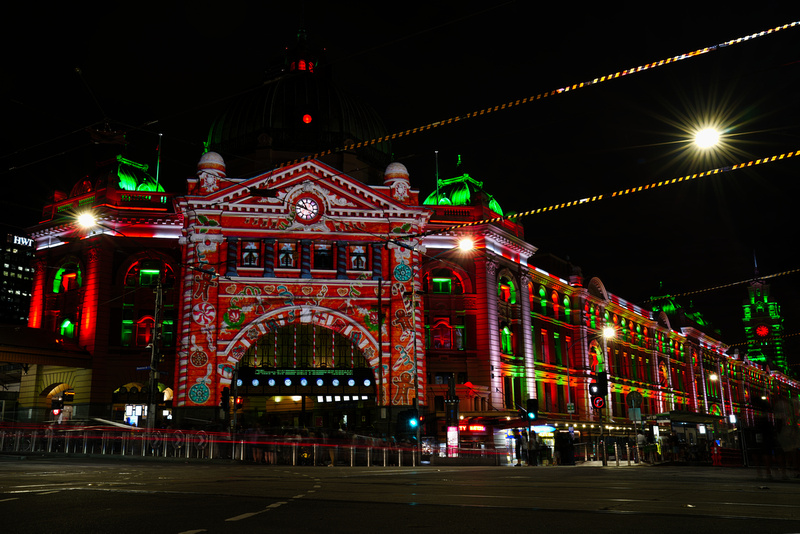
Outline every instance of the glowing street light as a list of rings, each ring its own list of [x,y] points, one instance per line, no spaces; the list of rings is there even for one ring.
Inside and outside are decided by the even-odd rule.
[[[474,242],[471,238],[467,237],[461,240],[458,245],[459,249],[463,252],[470,251],[474,249]]]
[[[700,148],[706,149],[716,145],[720,139],[720,133],[714,128],[706,128],[699,131],[695,134],[695,144]]]
[[[616,334],[616,329],[612,326],[607,325],[603,327],[602,331],[602,335],[605,340],[612,339],[614,338]]]
[[[97,220],[95,216],[91,212],[87,211],[78,215],[77,220],[78,224],[82,227],[87,229],[93,227],[97,224]]]

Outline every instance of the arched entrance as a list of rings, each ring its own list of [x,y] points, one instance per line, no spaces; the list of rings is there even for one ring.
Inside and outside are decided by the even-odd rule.
[[[269,320],[261,322],[257,337],[249,341],[248,346],[240,345],[235,350],[241,355],[231,376],[229,410],[231,417],[235,412],[237,424],[246,427],[258,423],[264,427],[290,429],[349,430],[360,434],[374,431],[377,386],[375,372],[370,358],[375,356],[374,347],[361,330],[322,308],[302,315],[294,316],[296,320]],[[252,326],[248,337],[252,337]]]

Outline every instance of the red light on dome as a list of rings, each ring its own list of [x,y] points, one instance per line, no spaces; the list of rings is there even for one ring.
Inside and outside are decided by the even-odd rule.
[[[302,118],[302,119],[304,123],[308,124],[312,122],[312,116],[309,114],[304,114]]]

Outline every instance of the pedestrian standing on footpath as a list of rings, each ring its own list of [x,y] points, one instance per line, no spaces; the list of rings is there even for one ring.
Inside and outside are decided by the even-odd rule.
[[[523,429],[520,435],[520,446],[521,458],[525,463],[529,463],[528,448],[528,434],[527,429]]]
[[[532,429],[529,434],[527,443],[528,449],[527,453],[528,463],[529,466],[538,466],[538,450],[537,435]]]

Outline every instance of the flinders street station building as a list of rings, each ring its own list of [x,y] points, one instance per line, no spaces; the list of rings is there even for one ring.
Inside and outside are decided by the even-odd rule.
[[[749,284],[743,319],[749,346],[735,352],[694,314],[665,298],[646,310],[609,291],[600,278],[584,279],[578,266],[544,254],[525,239],[523,225],[507,215],[483,184],[487,177],[472,176],[462,168],[423,197],[405,166],[393,161],[383,123],[370,108],[338,89],[318,68],[318,60],[302,40],[287,53],[283,74],[233,101],[210,127],[207,152],[197,155],[197,171],[180,191],[165,191],[147,166],[118,155],[103,162],[67,192],[57,193],[27,235],[36,243],[28,326],[3,329],[2,360],[21,369],[17,396],[4,399],[3,420],[50,422],[57,404],[62,421],[98,418],[127,424],[226,429],[255,424],[276,428],[339,429],[362,435],[402,435],[408,414],[421,418],[420,436],[433,448],[455,438],[462,447],[488,448],[512,427],[542,423],[554,437],[560,431],[589,436],[602,432],[623,435],[644,428],[649,436],[673,436],[688,443],[717,439],[730,443],[761,419],[798,425],[800,382],[790,373],[781,342],[782,318],[765,282]],[[82,225],[77,216],[89,212],[95,219]]]

